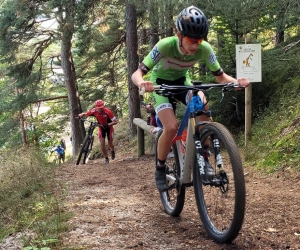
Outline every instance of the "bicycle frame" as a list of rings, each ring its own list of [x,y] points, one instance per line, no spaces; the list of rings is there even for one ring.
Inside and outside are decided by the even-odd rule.
[[[202,102],[200,98],[196,93],[192,98],[187,106],[183,117],[180,124],[177,134],[173,140],[173,142],[176,142],[176,146],[178,153],[179,162],[181,170],[180,177],[180,182],[187,186],[192,185],[192,174],[195,151],[193,135],[195,134],[195,124],[205,124],[206,121],[200,123],[199,116],[194,115],[199,111],[203,111],[199,114],[204,114],[202,105],[199,105],[199,100],[201,104]],[[181,141],[183,132],[187,126],[187,135],[185,153],[182,153],[181,149],[182,145]],[[201,163],[201,168],[204,168],[204,160],[202,165]],[[201,143],[199,143],[200,150],[202,148]],[[187,155],[188,157],[184,157]]]
[[[89,137],[93,136],[93,133],[95,129],[96,128],[98,123],[97,122],[93,122],[90,121],[89,120],[90,124],[88,128],[88,133]]]
[[[176,148],[177,148],[180,167],[181,170],[180,175],[180,183],[186,186],[192,186],[192,176],[193,164],[195,155],[195,143],[198,152],[197,155],[197,160],[199,163],[201,173],[204,173],[204,167],[205,165],[203,157],[200,153],[202,146],[200,142],[195,140],[195,128],[196,124],[200,126],[205,124],[210,121],[200,121],[200,115],[206,115],[210,118],[210,111],[203,111],[203,104],[198,92],[202,90],[214,88],[226,88],[229,86],[233,88],[239,87],[236,83],[216,84],[203,84],[203,86],[201,82],[195,82],[194,80],[194,84],[200,84],[201,88],[197,89],[197,85],[193,86],[196,88],[192,89],[193,95],[190,101],[187,106],[183,117],[179,126],[178,131],[176,135],[173,140],[173,143],[176,143]],[[182,153],[181,150],[182,143],[181,141],[183,132],[187,126],[187,135],[185,153]],[[192,86],[167,86],[169,90],[176,89],[187,89]],[[158,91],[161,86],[155,86]],[[167,175],[167,178],[174,178]],[[190,157],[185,157],[187,155]],[[221,161],[223,159],[218,159]]]
[[[199,116],[206,114],[209,116],[203,109],[202,101],[200,97],[197,93],[202,90],[207,90],[213,88],[224,88],[223,90],[229,87],[234,88],[243,88],[236,83],[212,84],[202,84],[202,82],[196,81],[191,81],[195,86],[180,85],[182,86],[171,86],[163,84],[154,86],[155,91],[159,92],[163,89],[172,91],[180,89],[185,90],[189,89],[193,91],[193,95],[191,99],[186,108],[184,115],[182,119],[177,133],[173,140],[176,144],[181,172],[180,173],[180,182],[186,186],[192,186],[192,166],[194,161],[195,153],[195,149],[194,145],[196,144],[197,152],[197,160],[199,164],[201,173],[205,172],[204,171],[204,161],[203,157],[200,153],[202,146],[199,141],[194,140],[195,134],[195,128],[196,124],[200,126],[205,125],[209,121],[200,121]],[[185,154],[181,152],[181,141],[183,132],[187,126],[187,134]],[[143,87],[140,91],[141,96],[145,93],[145,90]],[[171,181],[175,181],[172,177],[167,175],[167,178],[171,179]],[[224,93],[222,91],[222,98]],[[185,157],[187,155],[190,157]]]
[[[99,125],[97,121],[93,121],[86,119],[81,118],[82,121],[85,122],[89,122],[89,125],[87,130],[86,131],[89,136],[89,137],[93,136],[93,133],[96,127],[100,126]]]

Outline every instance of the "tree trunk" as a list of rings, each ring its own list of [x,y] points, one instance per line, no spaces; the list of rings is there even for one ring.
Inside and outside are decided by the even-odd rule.
[[[72,58],[72,53],[71,51],[72,45],[71,41],[73,36],[74,30],[74,18],[73,18],[75,6],[75,1],[73,0],[68,2],[65,13],[65,17],[61,25],[62,30],[61,49],[61,65],[63,70],[65,83],[67,88],[69,104],[70,114],[70,118],[72,145],[72,156],[74,157],[78,153],[79,149],[84,137],[84,127],[82,123],[77,119],[75,119],[75,116],[82,112],[77,87],[75,69],[74,64]]]
[[[152,0],[148,0],[149,6],[149,10],[150,28],[150,44],[151,50],[159,40],[158,31],[159,24],[157,16],[158,10],[158,5]]]
[[[140,106],[139,91],[137,87],[132,83],[131,76],[138,67],[138,61],[139,59],[137,53],[138,46],[137,31],[137,18],[136,9],[134,4],[129,4],[129,2],[126,6],[126,38],[127,54],[128,76],[128,83],[129,97],[128,101],[129,119],[129,124],[131,135],[134,136],[136,135],[137,131],[136,125],[133,124],[133,118],[141,118]]]
[[[165,14],[166,22],[165,20],[166,28],[165,26],[166,30],[166,37],[169,37],[174,35],[173,30],[174,23],[173,18],[173,6],[171,2],[167,2],[165,6],[166,6],[165,9],[166,7],[165,11],[166,15]]]
[[[288,5],[283,5],[281,9],[280,9],[276,19],[276,45],[278,45],[283,42],[284,42],[284,37],[285,25],[286,19],[285,21],[286,15],[286,11],[289,5],[289,3],[286,4]]]
[[[28,145],[27,135],[25,125],[25,120],[23,112],[23,110],[20,110],[19,113],[19,125],[21,133],[22,142],[23,146],[24,147]],[[16,87],[15,89],[15,93],[17,97],[19,95],[19,91]]]
[[[24,147],[26,147],[28,145],[27,136],[25,125],[25,121],[24,116],[22,111],[20,111],[19,114],[20,127],[22,138],[22,142]]]
[[[278,28],[276,32],[276,45],[278,45],[283,42],[284,42],[284,30],[281,30],[281,28]]]
[[[139,52],[138,54],[139,58],[139,62],[141,62],[148,53],[149,50],[144,46],[142,45],[146,45],[148,44],[147,37],[147,31],[146,29],[142,29],[140,33],[140,44],[138,44],[139,48]]]

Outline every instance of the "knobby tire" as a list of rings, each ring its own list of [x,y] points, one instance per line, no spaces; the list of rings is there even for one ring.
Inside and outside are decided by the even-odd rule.
[[[89,141],[88,146],[87,144],[84,152],[83,163],[84,164],[86,164],[88,162],[90,155],[92,151],[93,142],[94,140],[94,136],[92,136]]]
[[[213,122],[205,125],[200,131],[200,135],[201,145],[203,145],[207,138],[215,137],[219,140],[221,150],[220,154],[223,159],[224,167],[229,182],[227,191],[225,191],[219,187],[208,185],[204,185],[203,181],[203,177],[200,176],[199,166],[195,156],[193,171],[195,196],[199,214],[203,224],[209,236],[215,241],[221,243],[231,243],[238,235],[243,223],[245,211],[245,199],[246,193],[242,161],[240,155],[239,150],[230,132],[221,124]],[[210,147],[211,154],[209,158],[210,165],[215,168],[215,172],[218,173],[218,169],[214,161],[215,157],[214,148]]]
[[[160,192],[160,198],[166,213],[172,216],[178,216],[182,211],[184,206],[185,196],[185,187],[182,187],[179,182],[180,168],[178,156],[178,153],[175,142],[172,146],[172,151],[175,157],[167,158],[166,162],[167,172],[167,178],[169,181],[169,185],[172,185],[169,190],[164,192]],[[156,136],[155,151],[155,165],[157,161],[158,149],[158,140],[164,130],[160,130]],[[171,177],[176,179],[175,183],[170,179]]]
[[[91,152],[94,139],[94,137],[93,135],[90,139],[89,135],[86,135],[86,136],[82,144],[82,146],[80,150],[80,152],[77,159],[76,165],[79,165],[82,157],[83,157],[82,162],[82,164],[84,164],[86,163]]]

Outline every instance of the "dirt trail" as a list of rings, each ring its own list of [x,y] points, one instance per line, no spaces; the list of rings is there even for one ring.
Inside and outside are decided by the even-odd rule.
[[[188,189],[185,206],[180,217],[174,218],[164,213],[158,192],[155,188],[154,175],[153,157],[145,156],[138,159],[134,156],[127,156],[117,155],[116,159],[106,166],[102,159],[91,161],[86,165],[77,166],[73,164],[64,165],[57,174],[69,184],[70,192],[66,200],[66,208],[75,215],[69,222],[71,230],[63,236],[65,249],[99,249],[103,250],[132,249],[159,249],[163,250],[186,249],[283,249],[300,249],[300,193],[297,189],[300,185],[299,174],[296,176],[287,172],[282,172],[272,176],[265,176],[255,173],[250,169],[246,169],[247,208],[243,227],[239,235],[232,244],[225,245],[215,243],[208,237],[201,223],[194,200],[193,188]]]

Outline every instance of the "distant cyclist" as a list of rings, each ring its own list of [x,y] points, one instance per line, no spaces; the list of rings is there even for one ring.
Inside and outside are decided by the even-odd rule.
[[[57,152],[59,163],[62,161],[63,163],[65,160],[65,150],[60,146],[62,145],[56,145],[58,146],[54,148],[51,152],[51,153],[56,152]]]
[[[113,161],[115,158],[115,149],[113,143],[114,128],[113,125],[117,125],[118,121],[111,110],[109,108],[105,108],[104,105],[104,101],[102,100],[96,100],[94,103],[95,108],[92,109],[84,113],[79,114],[79,117],[94,116],[97,120],[99,124],[101,124],[98,131],[98,139],[99,137],[102,152],[105,158],[105,164],[109,163],[108,153],[107,152],[105,144],[105,138],[107,135],[108,145],[111,151],[111,157]]]
[[[215,77],[218,83],[236,82],[241,86],[247,87],[250,81],[246,78],[236,79],[226,74],[220,66],[210,44],[203,39],[207,37],[209,27],[208,20],[202,11],[198,8],[194,6],[190,6],[181,11],[175,22],[175,30],[176,36],[168,37],[159,41],[144,59],[137,69],[132,75],[132,81],[139,89],[144,88],[146,92],[153,92],[154,90],[154,85],[168,84],[169,85],[192,85],[188,72],[198,61],[202,60],[210,70]],[[158,158],[155,175],[156,185],[159,191],[166,191],[168,187],[166,176],[166,172],[165,161],[172,145],[172,141],[177,132],[178,128],[177,122],[170,99],[156,93],[153,93],[154,105],[156,113],[163,126],[164,130],[158,141]],[[175,97],[186,105],[191,98],[191,92],[183,91]],[[202,100],[205,109],[207,109],[206,100],[202,91],[198,93]],[[142,78],[151,70],[151,76],[150,81]],[[208,117],[200,117],[203,120]]]
[[[62,138],[61,137],[60,143],[61,147],[65,150],[66,150],[66,144],[64,139]]]
[[[146,112],[150,114],[147,118],[147,124],[149,125],[153,125],[151,126],[157,127],[156,118],[156,113],[154,107],[155,106],[151,103],[147,104],[143,102],[142,101],[143,106],[146,110]]]

